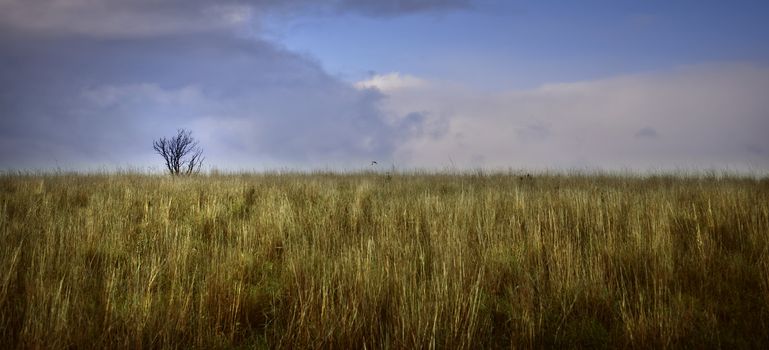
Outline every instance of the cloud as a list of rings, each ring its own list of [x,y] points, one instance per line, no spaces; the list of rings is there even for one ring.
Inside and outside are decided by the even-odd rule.
[[[157,164],[149,146],[153,138],[171,134],[179,127],[190,128],[205,146],[209,164],[229,168],[247,168],[265,166],[353,166],[374,159],[394,162],[405,167],[479,167],[562,168],[576,167],[637,168],[720,167],[769,169],[768,104],[764,95],[769,89],[769,67],[749,64],[701,65],[597,80],[547,84],[535,89],[488,92],[455,83],[425,79],[404,73],[379,74],[352,85],[326,73],[316,61],[251,35],[233,35],[233,31],[257,32],[260,19],[271,14],[303,15],[348,13],[377,17],[448,11],[469,7],[469,0],[403,0],[399,1],[221,0],[0,0],[0,167],[49,167],[56,163],[71,167]]]
[[[465,0],[403,0],[383,1],[239,0],[0,0],[0,167],[48,167],[55,163],[77,168],[105,165],[153,165],[155,156],[148,149],[152,139],[174,132],[179,127],[189,128],[205,144],[210,164],[225,167],[351,165],[368,158],[389,159],[398,142],[421,135],[438,133],[443,126],[418,110],[395,114],[381,108],[385,90],[356,87],[326,73],[314,59],[282,49],[278,44],[258,39],[259,19],[272,13],[295,15],[352,13],[367,16],[385,17],[421,12],[439,12],[465,7]]]
[[[769,129],[769,102],[764,95],[769,89],[769,66],[748,64],[705,64],[655,72],[619,76],[600,80],[547,84],[534,89],[490,92],[480,91],[457,84],[440,84],[427,81],[414,89],[390,89],[382,108],[396,114],[417,110],[445,121],[447,128],[441,137],[415,137],[397,146],[394,157],[398,163],[440,168],[452,164],[461,167],[567,168],[650,169],[727,168],[743,170],[769,170],[769,159],[764,151],[769,148],[769,138],[764,137]]]
[[[516,130],[516,137],[524,141],[531,141],[544,140],[550,136],[551,132],[550,128],[541,121],[537,121],[530,124],[522,126]]]
[[[745,147],[746,151],[750,154],[760,156],[766,156],[767,154],[766,150],[762,147],[754,144],[749,143],[745,145]]]
[[[337,8],[347,11],[360,13],[365,15],[382,17],[399,15],[411,13],[434,11],[443,11],[467,8],[471,5],[469,0],[391,0],[387,1],[377,0],[342,0],[337,2]]]
[[[251,19],[251,7],[227,0],[219,2],[192,0],[188,1],[174,0],[162,0],[158,1],[146,0],[125,1],[115,0],[43,0],[37,1],[15,0],[0,1],[0,28],[16,32],[58,36],[72,34],[99,37],[138,37],[203,32],[225,29],[230,29]]]
[[[658,134],[656,130],[656,129],[649,127],[644,127],[640,129],[633,135],[637,138],[655,139],[658,138]]]
[[[284,50],[272,43],[217,34],[198,34],[128,40],[96,40],[85,38],[46,40],[0,40],[0,144],[0,167],[49,167],[56,162],[73,168],[122,165],[144,166],[158,163],[150,147],[152,139],[170,134],[182,127],[191,129],[205,147],[208,164],[228,168],[245,168],[269,166],[351,166],[372,159],[388,159],[397,143],[424,129],[420,117],[408,116],[403,124],[380,108],[384,95],[375,89],[361,90],[328,74],[312,59]]]
[[[391,92],[395,90],[424,87],[427,84],[425,80],[409,75],[404,75],[396,72],[382,75],[372,75],[369,79],[357,82],[355,86],[360,89],[371,89],[369,88],[377,89],[384,92]]]
[[[296,15],[326,13],[351,13],[375,17],[388,17],[421,12],[440,12],[468,7],[468,0],[342,0],[328,1],[300,0],[91,0],[2,0],[0,4],[0,30],[55,36],[80,35],[95,37],[140,37],[196,33],[240,29],[246,32],[258,31],[259,18],[270,13],[278,13]]]

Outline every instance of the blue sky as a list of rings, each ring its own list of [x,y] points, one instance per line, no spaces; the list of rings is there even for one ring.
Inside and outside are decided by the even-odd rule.
[[[629,1],[355,0],[312,1],[308,0],[139,0],[128,2],[116,0],[8,0],[0,2],[0,169],[111,169],[122,167],[162,170],[150,142],[179,128],[189,128],[205,148],[208,167],[221,169],[316,168],[351,169],[366,167],[372,160],[402,168],[627,169],[646,171],[674,169],[722,169],[769,172],[769,98],[769,3],[758,1]]]
[[[292,50],[306,53],[317,59],[331,72],[347,79],[360,79],[370,72],[405,72],[433,79],[447,79],[470,83],[479,88],[509,88],[532,87],[546,83],[600,78],[626,73],[647,71],[687,64],[720,61],[766,61],[769,57],[769,6],[766,2],[680,1],[544,1],[537,2],[488,1],[475,3],[467,10],[433,14],[414,14],[393,18],[375,18],[352,15],[301,17],[271,16],[265,22],[268,35]]]

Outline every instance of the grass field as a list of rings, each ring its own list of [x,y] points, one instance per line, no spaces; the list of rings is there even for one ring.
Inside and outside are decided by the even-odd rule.
[[[553,347],[634,348],[769,348],[769,179],[723,176],[540,174],[530,178],[512,174],[477,174],[312,173],[218,175],[183,178],[143,175],[2,175],[0,183],[0,348],[351,348],[530,348]]]

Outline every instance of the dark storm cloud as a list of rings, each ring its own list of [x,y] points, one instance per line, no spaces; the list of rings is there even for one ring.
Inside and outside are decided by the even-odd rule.
[[[758,145],[754,144],[748,144],[746,145],[745,146],[745,150],[750,154],[760,156],[767,156],[767,151],[766,153],[765,149]]]
[[[274,164],[351,164],[361,159],[389,157],[396,143],[420,128],[418,120],[409,119],[409,126],[389,123],[378,107],[383,95],[375,90],[358,89],[326,73],[313,59],[281,49],[276,44],[257,39],[259,17],[272,12],[290,15],[308,13],[356,13],[368,16],[388,16],[429,11],[441,11],[466,6],[465,0],[335,1],[283,0],[8,0],[0,1],[0,167],[31,167],[148,164],[155,160],[148,146],[154,138],[172,133],[178,128],[189,128],[205,145],[209,163],[247,168],[270,160]]]
[[[74,34],[101,37],[130,37],[202,32],[243,27],[253,32],[258,22],[258,17],[273,12],[285,14],[326,13],[353,13],[375,17],[388,17],[412,13],[439,12],[468,7],[469,0],[341,0],[327,1],[305,0],[93,0],[0,0],[0,29],[42,35],[61,35]]]
[[[43,167],[58,162],[75,167],[94,164],[147,164],[154,159],[149,147],[153,138],[171,133],[180,126],[191,129],[205,144],[210,164],[240,163],[245,168],[265,159],[308,164],[348,162],[374,157],[387,158],[403,131],[401,127],[388,124],[377,106],[382,95],[374,90],[359,90],[329,75],[317,64],[308,58],[280,49],[269,42],[213,34],[162,37],[126,40],[97,40],[84,38],[21,40],[5,37],[0,44],[0,167]]]

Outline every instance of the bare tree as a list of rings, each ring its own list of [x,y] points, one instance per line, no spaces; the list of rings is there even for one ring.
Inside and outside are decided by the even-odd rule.
[[[196,174],[200,172],[202,165],[204,159],[202,155],[203,151],[199,146],[198,141],[191,136],[191,131],[183,129],[178,129],[176,135],[170,138],[161,138],[153,141],[153,147],[156,152],[163,157],[166,167],[170,174],[175,176]]]

